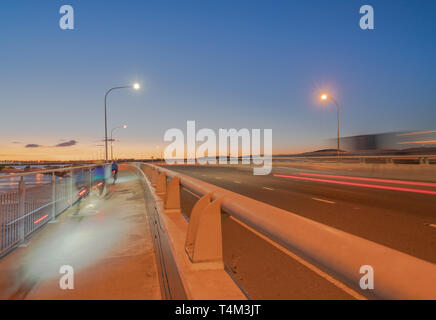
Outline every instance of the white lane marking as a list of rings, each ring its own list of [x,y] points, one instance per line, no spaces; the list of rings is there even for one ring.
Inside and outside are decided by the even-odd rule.
[[[223,178],[219,177],[214,177],[217,179],[221,180]]]
[[[201,175],[201,176],[206,177],[208,175],[202,174]]]
[[[433,228],[436,228],[436,224],[433,224],[429,223],[425,225],[431,227]]]
[[[277,248],[295,260],[323,278],[353,297],[358,300],[366,300],[368,299],[354,290],[331,276],[302,258],[298,256],[294,253],[286,248],[270,239],[261,233],[252,228],[241,221],[236,219],[231,216],[230,218],[234,221],[238,223],[264,240]]]
[[[274,191],[274,189],[272,188],[266,187],[262,187],[262,188],[267,190]]]
[[[233,181],[234,183],[241,184],[241,182],[239,181]]]
[[[317,198],[311,198],[314,200],[323,202],[331,204],[335,204],[335,202],[323,199]]]
[[[200,196],[187,189],[185,187],[181,188],[194,196],[198,198],[202,198]]]

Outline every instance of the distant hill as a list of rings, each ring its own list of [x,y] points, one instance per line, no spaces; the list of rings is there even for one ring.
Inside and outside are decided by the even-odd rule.
[[[296,156],[294,157],[307,156],[336,156],[337,154],[337,149],[320,149],[322,150],[310,151],[312,152],[307,152],[296,154],[286,154],[276,155],[273,157],[289,157]],[[348,152],[343,150],[339,150],[339,151],[341,155],[345,155],[349,154]]]

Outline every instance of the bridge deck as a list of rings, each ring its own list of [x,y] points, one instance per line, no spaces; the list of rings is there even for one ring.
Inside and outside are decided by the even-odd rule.
[[[51,223],[28,241],[25,245],[16,249],[0,261],[0,299],[161,299],[161,293],[153,245],[141,187],[135,172],[130,168],[121,166],[118,184],[107,186],[107,193],[103,200],[97,194],[92,194],[80,204],[80,211],[76,212],[76,206],[61,215],[55,223]],[[74,290],[62,290],[59,283],[62,276],[59,271],[62,265],[71,265],[74,271]]]

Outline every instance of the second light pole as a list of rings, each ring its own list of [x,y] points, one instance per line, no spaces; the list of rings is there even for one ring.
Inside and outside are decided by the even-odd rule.
[[[321,100],[325,101],[329,99],[335,103],[337,108],[337,154],[339,157],[340,149],[340,144],[339,127],[339,106],[337,100],[325,93],[324,93],[320,96]]]
[[[116,127],[111,130],[111,135],[110,139],[111,143],[111,161],[113,161],[114,160],[113,155],[113,133],[116,129],[121,128],[125,129],[126,127],[127,129],[127,125],[124,125]]]
[[[140,85],[137,83],[134,84],[129,86],[123,86],[113,87],[108,90],[105,95],[104,102],[105,122],[105,163],[109,162],[108,161],[108,143],[107,124],[107,97],[110,92],[117,89],[125,89],[132,88],[136,90],[138,90],[140,89]]]

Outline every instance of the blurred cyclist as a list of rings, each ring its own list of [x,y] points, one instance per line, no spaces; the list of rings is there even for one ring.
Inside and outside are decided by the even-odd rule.
[[[118,171],[118,165],[114,160],[112,163],[112,168],[111,166],[113,179],[113,183],[114,185],[117,179]]]

